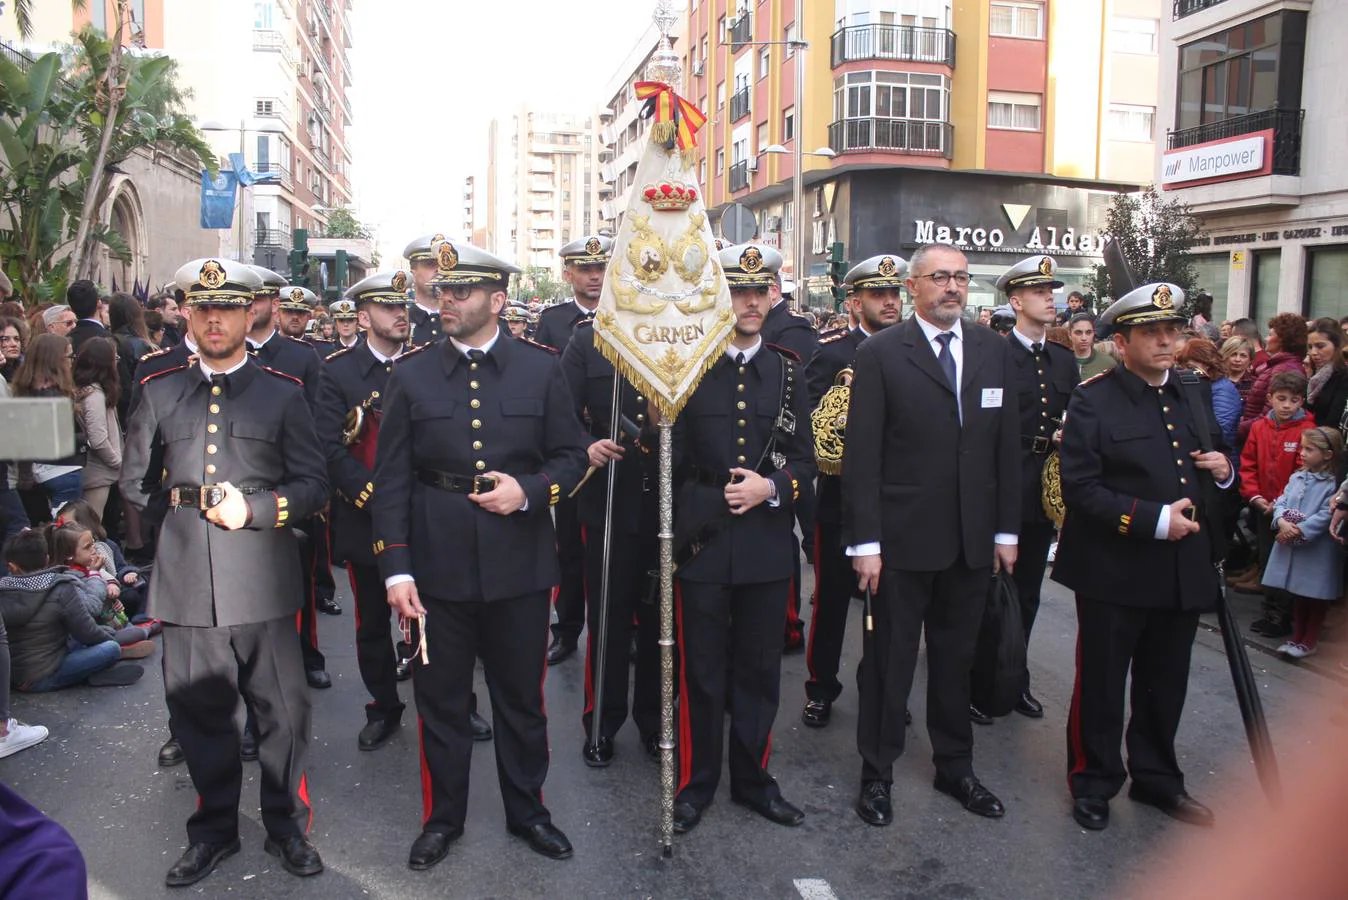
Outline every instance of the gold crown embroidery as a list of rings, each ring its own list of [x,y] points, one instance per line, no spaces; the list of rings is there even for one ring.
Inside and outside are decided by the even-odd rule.
[[[457,267],[459,261],[459,257],[452,244],[444,241],[437,251],[437,264],[440,271],[451,271]]]

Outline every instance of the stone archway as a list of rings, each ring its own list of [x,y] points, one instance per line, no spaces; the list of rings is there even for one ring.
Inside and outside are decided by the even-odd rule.
[[[130,292],[137,281],[147,287],[149,245],[144,213],[138,190],[130,177],[124,174],[116,174],[104,209],[103,222],[119,235],[130,249],[130,260],[124,261],[112,257],[106,247],[99,247],[100,262],[96,279],[111,291],[114,282],[119,290]]]

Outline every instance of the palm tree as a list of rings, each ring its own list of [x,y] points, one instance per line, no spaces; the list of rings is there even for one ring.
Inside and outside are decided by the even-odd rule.
[[[17,28],[21,37],[25,41],[31,40],[32,34],[32,11],[34,0],[14,0],[14,14]],[[72,9],[80,12],[86,8],[87,0],[71,0]]]

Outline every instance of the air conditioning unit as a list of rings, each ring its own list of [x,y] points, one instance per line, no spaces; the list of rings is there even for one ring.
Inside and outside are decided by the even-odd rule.
[[[750,157],[745,160],[746,168],[747,172],[756,172],[758,169],[758,161],[756,157]]]
[[[692,71],[693,76],[698,77],[704,76],[705,62],[700,60],[693,64]]]

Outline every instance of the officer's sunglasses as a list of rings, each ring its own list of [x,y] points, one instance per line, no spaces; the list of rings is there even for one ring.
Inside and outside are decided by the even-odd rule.
[[[929,278],[935,285],[943,287],[948,285],[952,280],[960,287],[967,287],[971,280],[971,274],[966,271],[949,272],[941,270],[932,273],[912,276],[914,278]]]

